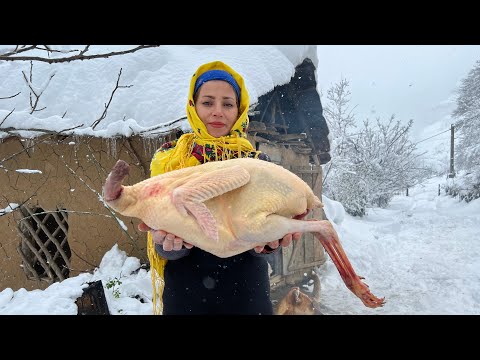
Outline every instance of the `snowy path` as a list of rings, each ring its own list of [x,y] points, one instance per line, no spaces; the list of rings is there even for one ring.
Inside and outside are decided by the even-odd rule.
[[[426,185],[412,189],[410,197],[400,196],[395,197],[387,209],[369,209],[368,215],[362,220],[345,215],[342,223],[336,227],[345,250],[358,275],[365,277],[365,281],[374,295],[387,298],[385,307],[377,309],[369,309],[347,289],[330,259],[321,267],[322,289],[321,311],[325,314],[480,314],[480,198],[468,204],[443,195],[438,196],[438,185],[440,178],[429,180]],[[331,206],[326,198],[327,216]]]

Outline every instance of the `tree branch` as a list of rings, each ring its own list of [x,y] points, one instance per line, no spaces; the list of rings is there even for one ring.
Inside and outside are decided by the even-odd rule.
[[[29,50],[38,49],[42,50],[35,46],[25,49],[15,51],[1,55],[0,56],[0,60],[7,61],[35,61],[44,62],[52,64],[55,63],[61,63],[74,61],[79,60],[86,60],[100,58],[108,58],[114,56],[122,55],[135,52],[142,49],[155,47],[159,47],[161,45],[140,45],[135,48],[127,50],[121,51],[115,51],[107,53],[103,53],[90,55],[84,55],[89,49],[90,44],[77,55],[67,57],[53,58],[53,59],[36,56],[13,56],[20,52],[24,52]]]
[[[11,110],[10,113],[8,113],[0,123],[0,126],[4,123],[9,116],[14,112],[15,108]]]
[[[21,93],[22,92],[19,92],[11,96],[5,97],[0,97],[0,101],[1,100],[7,99],[15,97]]]
[[[43,187],[48,180],[49,179],[49,175],[48,173],[44,182],[40,185],[38,187],[33,193],[15,208],[10,212],[12,213],[17,210],[18,210],[32,198],[37,195],[38,190]],[[0,213],[0,216],[6,215],[8,213]],[[2,197],[6,198],[4,199],[8,201],[5,196]]]
[[[122,88],[129,88],[133,86],[134,85],[130,85],[120,86],[119,83],[122,72],[122,68],[120,68],[120,69],[117,80],[116,85],[112,92],[109,100],[107,104],[105,104],[105,108],[100,118],[94,121],[91,126],[93,130],[94,128],[105,118],[109,107],[115,93],[117,89]]]
[[[36,45],[32,45],[27,47],[20,47],[17,45],[13,51],[5,53],[0,56],[9,56],[32,50],[36,48]]]
[[[31,109],[30,114],[31,114],[36,111],[40,111],[46,108],[46,107],[41,108],[43,109],[36,109],[37,106],[41,96],[46,88],[47,88],[51,80],[55,75],[55,73],[52,73],[47,81],[41,88],[37,93],[33,87],[33,62],[31,62],[30,71],[30,77],[28,80],[26,74],[22,71],[23,76],[25,81],[27,85],[30,89],[30,103]],[[32,93],[35,97],[35,101],[33,104],[32,99]]]
[[[124,232],[129,239],[133,247],[138,251],[139,251],[139,249],[136,243],[136,242],[128,232],[122,225],[122,224],[121,220],[117,217],[114,211],[108,206],[103,197],[100,193],[93,188],[68,165],[63,158],[60,158],[61,160],[69,171],[86,186],[86,188],[93,192],[98,198],[105,208],[109,211],[111,215],[116,221],[121,230]]]
[[[152,132],[152,131],[164,128],[164,129],[167,128],[172,125],[183,120],[185,120],[188,118],[185,116],[182,117],[167,123],[163,123],[159,125],[156,125],[148,129],[140,131],[136,134],[142,134]],[[167,130],[165,130],[165,133],[169,131]]]

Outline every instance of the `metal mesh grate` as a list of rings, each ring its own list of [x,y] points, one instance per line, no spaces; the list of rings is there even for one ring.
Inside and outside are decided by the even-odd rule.
[[[22,239],[20,244],[17,249],[22,258],[23,268],[29,279],[46,281],[50,284],[56,281],[61,281],[69,277],[71,252],[68,242],[68,214],[62,208],[55,211],[45,211],[40,207],[31,209],[26,206],[21,206],[21,211],[24,217],[19,222],[17,226]]]

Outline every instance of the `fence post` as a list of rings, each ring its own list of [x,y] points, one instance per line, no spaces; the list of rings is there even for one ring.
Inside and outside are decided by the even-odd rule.
[[[450,171],[448,175],[448,178],[453,178],[455,177],[454,162],[454,124],[451,124],[451,134],[450,153]]]

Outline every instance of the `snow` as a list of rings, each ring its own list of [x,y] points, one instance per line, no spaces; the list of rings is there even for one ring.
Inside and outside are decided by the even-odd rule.
[[[294,74],[295,67],[309,56],[316,66],[317,61],[316,46],[299,45],[261,46],[244,45],[204,46],[167,45],[154,48],[149,48],[121,56],[55,64],[35,62],[30,82],[30,62],[0,62],[0,97],[8,97],[20,92],[18,96],[0,101],[0,119],[4,119],[11,111],[16,110],[2,123],[2,128],[15,128],[23,137],[33,137],[40,134],[26,129],[41,129],[58,132],[70,129],[65,134],[92,135],[100,137],[127,136],[140,133],[147,136],[149,131],[165,123],[165,131],[171,128],[170,123],[185,116],[185,108],[190,78],[201,64],[216,60],[224,61],[243,76],[249,92],[251,104],[255,104],[260,96],[270,91],[276,86],[288,83]],[[117,89],[104,119],[93,129],[92,125],[102,114],[116,84],[120,70],[122,70],[119,85],[132,87]],[[129,49],[135,46],[95,46],[88,52],[95,53]],[[37,109],[45,109],[31,113],[30,98],[31,88],[37,96],[41,95]],[[63,46],[65,51],[83,48],[79,46]],[[181,124],[182,129],[188,129],[188,122],[184,119]],[[0,131],[0,138],[8,134]],[[53,57],[62,55],[54,52]]]
[[[343,315],[347,314],[378,315],[396,314],[423,315],[480,314],[480,244],[477,240],[480,235],[480,199],[466,203],[438,193],[438,185],[444,182],[444,178],[439,177],[410,189],[409,196],[397,195],[386,209],[370,208],[365,218],[356,218],[345,213],[341,204],[323,196],[325,211],[339,234],[340,240],[357,274],[364,277],[372,293],[378,297],[385,297],[386,303],[383,308],[372,309],[365,307],[360,300],[347,289],[330,258],[318,270],[321,280],[321,292],[320,311],[324,314]],[[150,273],[141,267],[138,258],[129,257],[116,244],[103,258],[99,267],[93,274],[83,274],[54,284],[43,290],[28,291],[21,289],[17,291],[7,288],[0,291],[0,314],[77,314],[75,302],[89,282],[99,280],[103,283],[110,312],[114,315],[141,315],[152,314],[152,289]],[[107,284],[114,285],[107,289]]]
[[[287,83],[294,74],[294,68],[307,56],[318,66],[317,46],[293,45],[223,45],[219,46],[187,45],[166,45],[116,57],[58,64],[34,63],[30,81],[30,62],[0,62],[0,121],[2,129],[0,139],[13,132],[28,138],[41,134],[37,129],[48,131],[64,131],[75,136],[88,135],[110,138],[118,135],[129,136],[136,134],[147,136],[160,131],[168,131],[176,120],[185,116],[185,107],[190,77],[200,64],[215,60],[224,61],[242,74],[249,90],[251,105],[275,86]],[[445,178],[434,178],[409,190],[410,196],[396,195],[386,209],[370,208],[366,217],[358,218],[348,215],[341,204],[324,197],[325,211],[337,230],[345,250],[357,274],[363,276],[375,296],[387,298],[384,308],[368,309],[347,289],[330,259],[318,269],[322,284],[320,310],[326,314],[480,314],[480,215],[480,199],[466,203],[438,193],[438,186],[445,183]],[[91,281],[102,280],[111,314],[137,315],[152,314],[150,273],[142,268],[139,259],[128,256],[116,244],[104,257],[99,267],[93,274],[87,273],[53,284],[44,290],[0,289],[0,314],[77,314],[75,301]],[[434,86],[447,92],[437,104],[437,110],[442,112],[438,122],[429,120],[422,124],[424,131],[418,133],[419,142],[448,128],[451,120],[444,113],[451,108],[450,93],[453,89],[450,85]],[[428,160],[438,162],[438,167],[448,166],[448,132],[420,144],[435,153]],[[319,48],[319,55],[324,54],[318,88],[326,90],[329,72],[336,82],[341,78],[333,65],[343,69],[343,63],[334,59],[329,63],[326,48]],[[121,68],[120,86],[132,86],[117,89],[105,117],[94,130],[91,126],[102,114],[115,86]],[[368,77],[358,56],[345,56],[339,53],[342,59],[359,68],[358,73]],[[104,46],[91,47],[92,53],[127,49],[134,46]],[[40,97],[37,111],[31,112],[30,90]],[[0,216],[6,216],[20,204],[10,203],[0,210]],[[422,71],[416,70],[414,87],[405,86],[411,91],[418,87]],[[404,95],[392,96],[392,91],[382,88],[381,92],[393,99],[404,99]],[[56,48],[67,52],[82,46],[63,45]],[[353,94],[376,94],[365,87],[358,91],[352,90]],[[414,79],[402,71],[394,72],[410,83]],[[398,106],[389,105],[386,115],[399,112]],[[458,68],[454,75],[456,80],[469,69]],[[41,173],[34,169],[16,169],[26,174]],[[0,44],[0,53],[5,53],[10,48]],[[384,82],[399,88],[397,80]],[[182,129],[187,129],[187,120],[181,120]],[[421,117],[409,113],[404,119]],[[393,66],[384,66],[390,75]],[[415,93],[421,104],[426,101]],[[365,103],[364,107],[381,105]],[[76,137],[70,146],[79,143]],[[376,72],[379,66],[371,62]],[[377,79],[375,88],[381,88]],[[53,53],[52,58],[63,54]],[[408,61],[413,66],[418,61]],[[376,83],[369,77],[369,84]],[[380,101],[378,94],[372,97]]]

